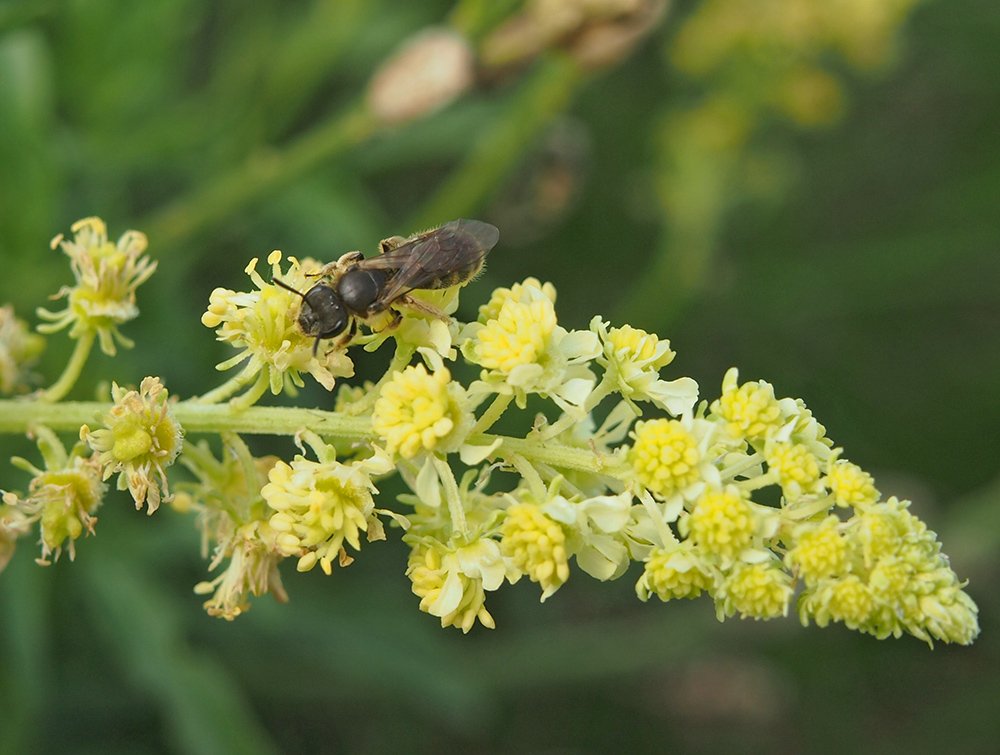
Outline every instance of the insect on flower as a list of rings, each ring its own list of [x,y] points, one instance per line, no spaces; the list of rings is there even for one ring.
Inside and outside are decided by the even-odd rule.
[[[410,291],[443,289],[462,284],[474,277],[482,267],[486,255],[499,241],[499,230],[493,225],[477,220],[459,219],[408,238],[394,236],[380,242],[380,254],[366,259],[359,251],[349,252],[320,269],[314,276],[326,279],[303,293],[274,278],[274,283],[299,295],[303,300],[297,320],[300,328],[307,335],[315,337],[314,354],[321,340],[341,336],[334,346],[341,349],[351,341],[357,330],[357,321],[388,311],[395,317],[390,327],[394,327],[402,317],[395,306],[401,305],[447,321],[448,316],[436,308],[409,295]]]

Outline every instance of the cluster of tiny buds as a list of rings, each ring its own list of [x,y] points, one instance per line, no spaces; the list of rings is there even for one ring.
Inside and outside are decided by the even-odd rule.
[[[881,638],[908,633],[923,640],[969,644],[978,634],[977,610],[935,538],[906,502],[881,495],[871,475],[845,457],[801,399],[779,397],[767,381],[741,381],[735,368],[725,374],[717,399],[701,401],[693,379],[662,374],[676,358],[669,342],[637,328],[593,318],[585,329],[569,329],[557,321],[555,287],[532,278],[494,291],[473,322],[463,323],[441,314],[456,309],[458,288],[419,292],[398,317],[375,318],[346,345],[321,345],[299,328],[300,295],[319,263],[270,254],[270,281],[258,274],[256,259],[247,268],[252,290],[215,289],[201,321],[237,352],[219,368],[242,366],[232,379],[200,397],[177,402],[156,377],[146,377],[135,390],[113,384],[110,405],[102,404],[69,452],[49,427],[31,427],[43,462],[14,461],[32,477],[25,493],[5,492],[0,510],[0,565],[6,564],[17,540],[38,528],[44,564],[92,531],[110,478],[151,516],[162,503],[195,516],[215,576],[197,585],[209,614],[233,620],[263,593],[287,600],[279,568],[289,558],[299,571],[338,572],[392,530],[411,548],[406,571],[422,611],[466,632],[477,624],[493,628],[487,594],[526,577],[547,601],[571,578],[620,579],[634,563],[642,568],[634,587],[639,599],[668,601],[708,595],[720,620],[734,616],[763,620],[786,616],[793,606],[803,624],[837,624]],[[251,424],[263,393],[294,392],[308,374],[327,390],[352,373],[355,345],[373,351],[389,341],[396,351],[384,376],[375,384],[338,386],[334,412],[269,408],[259,431],[294,434],[299,453],[288,459],[256,456],[238,434],[203,424],[209,408]],[[132,306],[135,287],[153,271],[138,256],[138,235],[110,247],[100,222],[91,219],[67,249],[88,291],[117,292]],[[549,407],[522,437],[490,432],[500,417],[526,409],[528,399]],[[103,327],[114,337],[123,318],[102,320],[71,304],[74,338]],[[8,326],[11,341],[0,354],[37,353],[22,328]],[[397,473],[409,491],[392,502],[379,494],[380,479]],[[187,419],[198,420],[198,443],[184,438]],[[62,292],[74,303],[76,287]]]

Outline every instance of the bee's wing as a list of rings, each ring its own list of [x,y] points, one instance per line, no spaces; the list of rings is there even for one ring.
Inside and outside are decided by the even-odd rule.
[[[446,288],[466,281],[480,269],[484,258],[499,240],[499,229],[483,221],[460,219],[423,234],[384,254],[369,258],[359,263],[359,267],[370,269],[395,270],[375,303],[384,307],[410,290]]]

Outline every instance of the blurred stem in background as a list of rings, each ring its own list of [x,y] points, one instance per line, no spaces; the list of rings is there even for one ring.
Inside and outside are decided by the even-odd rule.
[[[281,149],[261,149],[231,170],[211,180],[207,185],[181,197],[163,209],[156,212],[141,225],[148,229],[148,235],[157,241],[159,247],[167,250],[178,247],[206,228],[226,220],[253,200],[264,197],[362,142],[376,130],[376,120],[362,105],[356,105]]]

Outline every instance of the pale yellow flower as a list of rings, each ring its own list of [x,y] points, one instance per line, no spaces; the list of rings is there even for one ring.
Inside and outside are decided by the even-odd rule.
[[[138,314],[134,291],[155,272],[156,264],[144,255],[148,243],[145,235],[137,231],[126,231],[115,245],[109,241],[105,224],[100,218],[92,217],[78,221],[71,227],[75,238],[66,241],[61,234],[53,239],[52,248],[60,247],[69,256],[76,281],[74,285],[63,287],[56,298],[68,297],[67,308],[56,313],[40,308],[37,314],[51,323],[37,327],[40,332],[52,333],[72,325],[70,335],[76,339],[89,330],[97,335],[103,352],[112,356],[116,351],[115,342],[131,348],[132,342],[119,332],[118,326],[135,318]]]
[[[565,533],[560,523],[550,518],[534,503],[517,503],[507,508],[501,529],[500,550],[517,568],[542,587],[542,601],[554,594],[570,576]]]
[[[387,451],[391,454],[397,453],[405,459],[410,459],[422,452],[447,452],[457,450],[473,425],[473,418],[464,389],[459,383],[452,381],[449,370],[442,366],[430,373],[422,364],[407,367],[382,386],[372,417],[372,430],[386,442]]]
[[[227,370],[245,361],[240,374],[246,383],[263,372],[261,392],[266,388],[276,395],[283,391],[293,393],[305,384],[300,374],[308,373],[327,390],[333,390],[336,377],[353,376],[353,363],[343,350],[321,348],[314,352],[315,338],[303,333],[297,321],[302,299],[291,291],[264,280],[256,271],[257,258],[250,261],[245,271],[258,290],[240,293],[218,287],[211,293],[209,307],[202,317],[202,323],[207,327],[216,329],[218,339],[240,350],[237,355],[217,365],[218,370]],[[316,284],[315,279],[307,277],[307,273],[319,268],[318,264],[308,260],[301,263],[293,257],[287,271],[281,269],[282,253],[274,250],[267,258],[274,278],[303,293]]]
[[[30,369],[37,361],[45,345],[45,340],[40,336],[29,331],[26,323],[15,316],[13,305],[0,306],[0,394],[10,394],[26,389],[30,381]]]
[[[156,511],[163,497],[169,500],[168,483],[165,470],[176,458],[182,447],[183,430],[171,413],[167,392],[158,377],[145,377],[138,390],[126,390],[116,384],[112,384],[113,407],[101,417],[102,427],[92,431],[85,424],[81,429],[81,437],[93,450],[105,480],[118,473],[117,486],[119,490],[129,489],[138,511],[146,503],[149,516]]]

